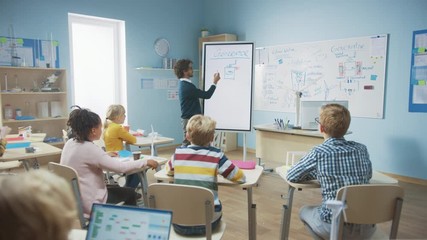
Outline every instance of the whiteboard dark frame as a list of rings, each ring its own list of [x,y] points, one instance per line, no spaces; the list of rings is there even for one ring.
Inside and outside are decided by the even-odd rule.
[[[220,117],[210,114],[211,110],[207,106],[207,101],[215,101],[213,98],[223,85],[225,80],[221,79],[218,84],[217,88],[212,98],[203,102],[203,111],[204,115],[208,115],[217,121],[217,130],[225,131],[240,132],[250,132],[252,127],[253,94],[254,80],[254,60],[255,42],[237,41],[234,42],[207,42],[203,43],[202,54],[203,84],[206,91],[211,86],[213,75],[206,76],[207,71],[206,56],[206,48],[208,51],[210,46],[225,46],[229,47],[240,46],[246,46],[250,47],[251,52],[250,67],[250,72],[245,73],[250,75],[250,92],[247,101],[249,101],[249,108],[245,107],[244,113],[247,113],[242,117],[248,116],[250,121],[241,125],[224,126],[222,122]],[[229,104],[223,104],[225,105],[218,104],[217,106],[221,106],[221,114],[228,115],[232,111],[236,111],[236,109],[228,109]],[[229,101],[241,96],[235,90],[236,96],[230,96]],[[223,74],[221,74],[221,78],[224,78]],[[249,65],[245,65],[246,68]]]

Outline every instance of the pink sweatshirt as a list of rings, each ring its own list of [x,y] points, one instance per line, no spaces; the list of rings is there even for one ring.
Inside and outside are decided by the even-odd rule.
[[[64,147],[61,155],[60,164],[69,166],[75,169],[78,174],[79,182],[83,205],[84,213],[90,215],[92,203],[106,203],[107,197],[107,189],[104,180],[104,175],[103,170],[107,170],[118,173],[125,173],[142,168],[146,165],[146,160],[139,160],[135,161],[121,162],[111,157],[99,147],[92,142],[87,141],[82,143],[79,143],[73,139],[67,141]]]

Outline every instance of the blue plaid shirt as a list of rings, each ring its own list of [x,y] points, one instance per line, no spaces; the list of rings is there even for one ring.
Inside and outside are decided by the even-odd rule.
[[[319,209],[321,218],[324,222],[331,223],[332,211],[325,206],[325,201],[335,199],[337,191],[344,186],[350,185],[367,184],[372,176],[372,166],[366,146],[362,144],[352,141],[347,141],[343,138],[329,138],[323,143],[315,147],[294,166],[288,172],[287,177],[288,181],[297,183],[316,179],[320,182],[322,194],[322,204]]]

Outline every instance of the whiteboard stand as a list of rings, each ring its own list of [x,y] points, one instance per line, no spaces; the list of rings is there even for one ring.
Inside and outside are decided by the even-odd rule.
[[[295,102],[296,106],[296,110],[295,123],[294,128],[300,128],[301,126],[301,117],[300,108],[302,92],[298,91],[295,92],[296,96]]]
[[[246,134],[247,133],[243,132],[243,161],[246,161]]]

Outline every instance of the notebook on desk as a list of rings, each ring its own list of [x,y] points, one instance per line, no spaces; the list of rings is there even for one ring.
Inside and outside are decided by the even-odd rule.
[[[169,239],[169,235],[171,227],[172,216],[172,212],[163,210],[143,208],[105,204],[101,204],[93,203],[91,216],[87,233],[86,240],[105,240],[112,239],[116,240],[127,239],[152,239],[165,240]]]
[[[255,161],[251,161],[235,160],[231,160],[235,166],[236,165],[238,168],[243,169],[255,169],[256,163]]]

